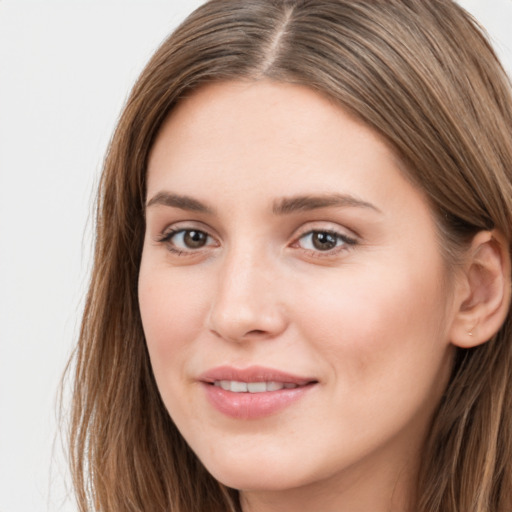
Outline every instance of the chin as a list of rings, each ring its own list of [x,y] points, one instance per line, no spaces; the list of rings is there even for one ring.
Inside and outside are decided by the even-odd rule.
[[[265,473],[264,469],[258,468],[254,468],[246,473],[234,474],[233,472],[211,473],[219,482],[228,487],[239,490],[248,491],[280,491],[300,487],[281,475],[278,477],[272,473],[269,475]]]
[[[308,483],[309,479],[307,475],[302,471],[290,471],[290,468],[274,462],[262,462],[248,461],[244,463],[239,460],[230,465],[228,460],[223,460],[222,463],[205,464],[206,469],[211,473],[214,478],[224,485],[234,489],[248,491],[280,491],[300,487]]]

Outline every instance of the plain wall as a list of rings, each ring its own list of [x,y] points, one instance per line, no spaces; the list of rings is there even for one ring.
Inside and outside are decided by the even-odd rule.
[[[104,153],[117,118],[131,86],[146,61],[166,35],[194,8],[202,2],[198,0],[137,1],[89,0],[0,0],[0,512],[74,511],[73,501],[66,499],[67,471],[56,431],[57,389],[66,362],[76,340],[90,264],[92,241],[92,203]],[[508,70],[512,72],[512,0],[463,0],[463,4],[486,26]]]

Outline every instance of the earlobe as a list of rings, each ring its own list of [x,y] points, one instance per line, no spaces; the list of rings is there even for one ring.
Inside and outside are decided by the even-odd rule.
[[[511,264],[507,241],[502,234],[496,231],[484,231],[478,233],[474,238],[470,247],[467,252],[462,279],[458,287],[457,312],[451,327],[451,343],[462,348],[470,348],[486,342],[499,330],[505,319],[509,310],[511,293]]]

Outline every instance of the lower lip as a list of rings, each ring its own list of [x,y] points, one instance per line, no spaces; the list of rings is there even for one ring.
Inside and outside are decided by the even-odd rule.
[[[291,389],[284,388],[280,390],[267,392],[255,393],[237,393],[225,390],[220,387],[207,383],[203,383],[208,399],[215,409],[227,416],[238,419],[256,419],[265,417],[277,413],[306,395],[312,388],[315,384],[310,384]]]

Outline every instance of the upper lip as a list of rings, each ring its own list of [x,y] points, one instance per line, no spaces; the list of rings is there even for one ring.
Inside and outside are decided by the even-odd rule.
[[[276,369],[259,366],[252,366],[244,368],[239,368],[228,366],[219,366],[210,369],[200,375],[199,380],[204,382],[211,383],[223,380],[245,382],[275,382],[292,383],[300,386],[315,382],[318,380],[310,377],[299,376]]]

